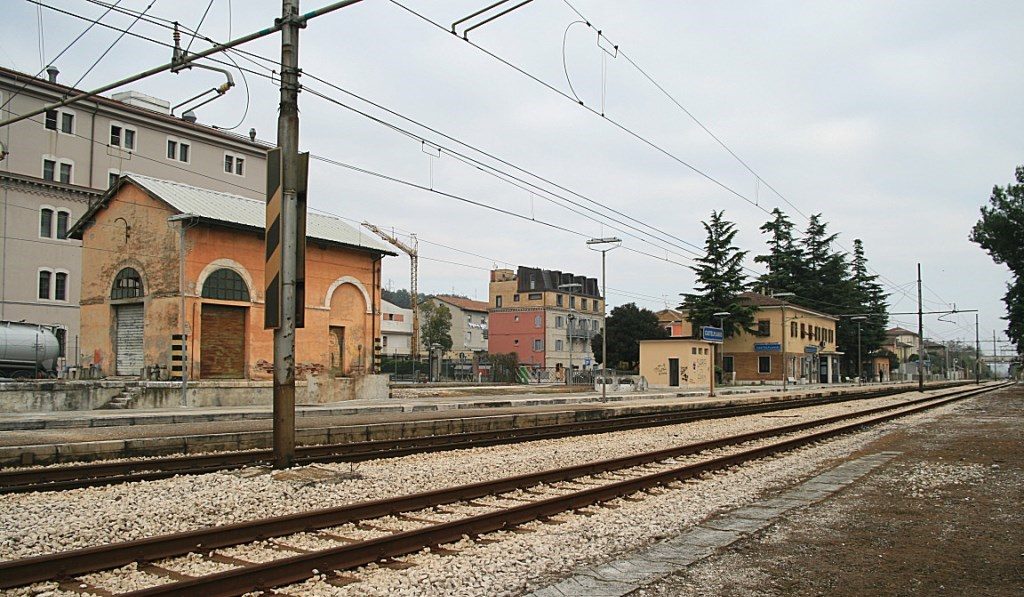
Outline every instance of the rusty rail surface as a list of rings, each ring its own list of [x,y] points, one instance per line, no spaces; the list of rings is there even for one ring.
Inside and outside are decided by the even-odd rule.
[[[44,580],[67,577],[121,566],[134,562],[144,562],[330,527],[346,523],[459,502],[549,483],[634,467],[723,447],[740,444],[903,408],[912,408],[807,437],[819,438],[823,433],[833,435],[995,389],[1003,386],[987,386],[982,388],[928,396],[901,403],[712,440],[580,465],[386,499],[363,502],[332,508],[149,538],[5,562],[0,562],[0,588],[10,588]],[[402,552],[411,542],[384,543],[388,548],[381,552],[373,551],[379,540],[344,546],[349,549],[365,543],[364,550],[346,551],[341,547],[329,551],[347,554],[338,567],[348,567],[420,549],[448,541],[433,540]],[[245,567],[243,576],[257,574],[253,588],[272,586],[256,568]],[[197,589],[190,584],[173,584],[166,587],[184,587],[184,593]],[[487,532],[478,529],[468,533],[462,525],[460,535]],[[436,537],[446,537],[447,530],[441,529]],[[214,589],[212,594],[235,594]],[[368,560],[360,560],[374,553],[379,554]],[[294,575],[294,568],[291,572],[274,574]],[[561,510],[578,507],[571,504]],[[275,562],[293,561],[294,557]],[[399,534],[404,536],[423,530]]]
[[[296,457],[297,465],[325,462],[356,462],[375,459],[398,457],[421,452],[438,451],[495,445],[676,424],[697,420],[740,416],[848,401],[870,399],[917,391],[917,387],[895,387],[874,390],[759,404],[707,408],[685,411],[609,417],[567,423],[439,435],[298,447]],[[202,474],[267,463],[272,460],[272,451],[265,450],[231,451],[209,454],[163,457],[117,462],[0,470],[0,494],[39,491],[54,491],[138,481],[149,481],[187,474]],[[944,389],[960,383],[930,385],[929,390]]]

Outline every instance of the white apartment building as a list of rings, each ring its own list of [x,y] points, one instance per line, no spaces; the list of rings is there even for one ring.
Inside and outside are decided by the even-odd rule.
[[[381,315],[382,353],[386,355],[409,355],[412,351],[412,339],[413,333],[412,310],[400,307],[392,303],[381,299]]]
[[[255,141],[255,130],[247,137],[230,133],[172,115],[169,102],[128,91],[105,97],[91,98],[0,129],[0,319],[60,326],[69,364],[78,361],[79,306],[82,264],[82,242],[67,238],[67,231],[121,174],[131,172],[263,200],[266,181],[266,144]],[[79,92],[58,83],[56,68],[44,79],[0,67],[0,120],[17,116]],[[123,233],[127,238],[133,232],[125,222]],[[183,99],[191,96],[191,90],[182,92]]]

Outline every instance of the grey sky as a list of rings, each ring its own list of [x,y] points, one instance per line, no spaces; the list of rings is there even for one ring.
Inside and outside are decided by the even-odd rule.
[[[577,7],[804,213],[822,212],[846,249],[862,237],[874,269],[883,275],[894,311],[913,311],[915,263],[924,264],[926,307],[937,310],[947,303],[982,310],[982,339],[1003,328],[1001,296],[1008,274],[966,238],[993,184],[1006,184],[1024,157],[1022,149],[1024,74],[1018,64],[1024,49],[1019,33],[1024,22],[1017,2],[626,2],[574,0]],[[765,249],[758,227],[767,215],[562,97],[384,0],[370,0],[311,22],[301,35],[302,68],[698,245],[703,243],[701,220],[719,208],[740,225],[739,243],[753,255]],[[314,161],[310,205],[482,255],[485,260],[423,242],[420,288],[429,292],[456,292],[485,299],[488,270],[495,260],[599,275],[599,256],[587,250],[580,237]],[[431,157],[414,141],[306,93],[301,98],[303,148],[317,154],[411,180],[443,190],[572,228],[586,235],[622,235],[446,157]],[[606,58],[606,113],[769,210],[779,204],[802,228],[806,221],[769,191],[621,58]],[[566,92],[562,36],[576,16],[561,0],[539,0],[470,34],[474,41]],[[609,304],[633,301],[650,308],[677,305],[678,293],[689,290],[693,275],[679,265],[621,250],[609,254]],[[33,73],[40,69],[36,5],[18,0],[6,0],[0,30],[0,63]],[[593,32],[577,24],[568,30],[565,60],[577,93],[589,105],[600,108],[602,56]],[[169,50],[127,37],[81,84],[87,89],[168,60]],[[219,75],[194,71],[157,76],[129,87],[177,102],[220,82]],[[277,91],[267,79],[248,75],[252,104],[239,132],[255,127],[263,139],[274,140]],[[74,82],[117,34],[96,28],[58,62],[63,83]],[[278,1],[234,1],[230,26],[235,36],[267,26],[279,12]],[[84,22],[43,9],[45,45],[48,60],[86,26]],[[198,112],[201,123],[232,125],[241,115],[246,96],[242,86]],[[407,5],[446,25],[486,4],[483,0],[439,2],[408,0]],[[208,1],[157,0],[150,13],[195,27]],[[952,324],[926,319],[926,334],[942,338],[973,338],[973,316],[961,315]],[[228,0],[215,0],[201,31],[219,41],[228,37]],[[406,259],[388,259],[384,276],[397,288],[409,284]],[[103,9],[82,0],[41,0],[84,15],[98,16]],[[277,57],[276,36],[246,48],[269,57]],[[628,238],[626,244],[685,264],[687,260]],[[170,41],[168,32],[140,22],[133,31]],[[307,78],[304,84],[342,100],[345,96]],[[896,316],[894,322],[916,328],[916,317]],[[149,1],[123,0],[123,6],[142,10]],[[109,16],[105,22],[125,26],[130,18]],[[466,262],[479,270],[428,259]],[[304,11],[327,3],[303,0]]]

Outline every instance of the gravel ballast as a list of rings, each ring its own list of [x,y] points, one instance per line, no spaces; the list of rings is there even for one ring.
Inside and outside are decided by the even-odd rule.
[[[316,465],[275,474],[257,469],[55,493],[4,496],[0,501],[0,558],[8,559],[331,506],[531,472],[646,451],[902,401],[907,398],[882,398],[874,400],[789,411],[786,419],[759,415],[632,431],[422,455],[350,465]],[[766,490],[808,474],[828,460],[840,458],[881,433],[881,428],[783,456],[736,468],[732,471],[683,485],[677,490],[618,500],[605,507],[587,508],[584,516],[566,515],[556,518],[559,524],[531,523],[516,531],[487,535],[501,541],[478,543],[465,541],[444,547],[457,555],[419,554],[402,558],[414,568],[371,566],[344,574],[359,581],[341,588],[316,579],[289,589],[289,593],[347,595],[513,594],[578,565],[641,546],[696,522],[719,509],[741,505]],[[225,555],[254,561],[283,556],[280,548],[310,549],[323,546],[324,538],[304,535],[282,538],[273,545],[258,545],[218,550]],[[356,540],[382,535],[384,530],[348,525],[324,531]],[[124,571],[95,574],[96,585],[112,591],[136,586],[142,580],[129,573],[122,587],[106,576]],[[420,526],[406,519],[390,517],[372,522],[392,532]],[[187,574],[189,559],[180,557],[164,567]],[[421,514],[428,520],[443,520],[447,513],[428,511]],[[464,516],[472,508],[458,504],[450,517]],[[505,499],[476,501],[490,507],[504,504]],[[912,422],[937,415],[927,413],[909,418]],[[210,561],[193,560],[207,571]]]

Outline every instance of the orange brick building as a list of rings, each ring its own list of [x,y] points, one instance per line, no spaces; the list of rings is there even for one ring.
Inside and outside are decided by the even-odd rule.
[[[89,364],[97,365],[107,375],[138,376],[145,368],[170,371],[176,359],[171,340],[182,330],[180,271],[184,267],[184,319],[187,329],[187,366],[191,379],[269,379],[271,372],[273,331],[264,329],[264,249],[265,203],[247,198],[133,174],[124,175],[68,232],[83,243],[83,270],[81,296],[81,346]],[[307,219],[305,326],[296,333],[296,365],[298,374],[355,375],[372,371],[374,343],[380,338],[380,286],[382,257],[396,254],[337,218],[309,212]],[[184,227],[184,251],[179,242]]]

